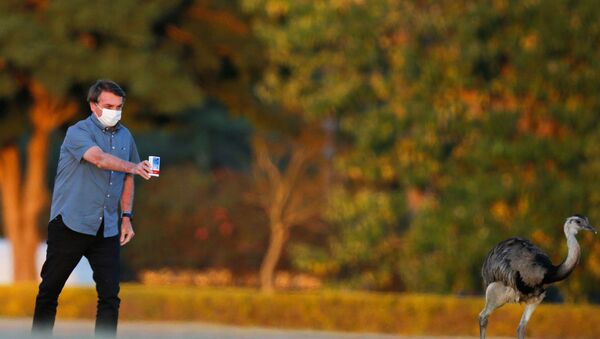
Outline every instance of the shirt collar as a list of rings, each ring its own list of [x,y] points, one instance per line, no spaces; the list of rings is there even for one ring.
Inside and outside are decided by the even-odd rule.
[[[113,132],[117,130],[121,127],[121,123],[119,121],[115,126],[111,127],[105,127],[99,120],[96,115],[92,112],[90,115],[90,118],[98,128],[105,132]]]

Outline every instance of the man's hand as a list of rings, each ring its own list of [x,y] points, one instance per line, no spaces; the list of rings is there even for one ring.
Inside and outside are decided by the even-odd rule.
[[[83,158],[87,161],[102,169],[116,171],[138,175],[147,180],[150,179],[151,165],[149,161],[145,160],[137,164],[124,160],[108,153],[103,152],[98,146],[92,146],[83,154]]]
[[[150,174],[151,172],[151,165],[149,161],[145,160],[139,163],[133,168],[132,173],[140,176],[147,180],[151,178]]]
[[[132,226],[131,221],[128,217],[124,217],[126,218],[122,218],[121,229],[120,245],[123,246],[126,244],[134,237],[135,233]]]

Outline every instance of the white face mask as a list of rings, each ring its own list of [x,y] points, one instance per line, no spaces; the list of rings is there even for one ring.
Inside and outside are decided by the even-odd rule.
[[[120,121],[121,117],[121,110],[112,110],[104,108],[102,108],[96,104],[97,107],[102,110],[102,115],[97,119],[106,127],[112,127],[114,126]]]

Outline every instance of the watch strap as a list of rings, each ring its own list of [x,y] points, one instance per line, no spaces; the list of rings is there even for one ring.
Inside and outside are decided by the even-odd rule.
[[[122,212],[121,214],[121,218],[127,217],[131,220],[133,220],[133,213],[131,212]]]

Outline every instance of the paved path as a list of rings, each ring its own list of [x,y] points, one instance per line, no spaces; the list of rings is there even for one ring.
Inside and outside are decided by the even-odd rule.
[[[248,327],[240,327],[200,323],[170,322],[120,322],[119,327],[119,333],[118,338],[153,339],[173,338],[198,339],[302,339],[306,338],[315,339],[407,339],[416,337],[408,337],[378,334],[328,332],[324,331],[272,329]],[[54,334],[56,339],[70,339],[93,338],[93,321],[85,320],[63,320],[59,319],[56,323]],[[14,319],[8,318],[0,318],[0,338],[15,339],[30,338],[29,331],[32,320],[23,318]],[[451,337],[455,339],[466,339],[471,337]],[[418,337],[422,339],[427,337]]]

